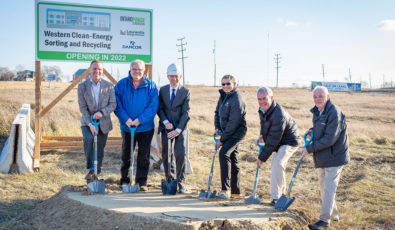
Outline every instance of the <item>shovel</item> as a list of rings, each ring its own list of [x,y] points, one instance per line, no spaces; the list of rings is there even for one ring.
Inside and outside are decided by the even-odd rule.
[[[220,141],[221,135],[220,133],[216,132],[213,135],[215,143],[214,154],[213,152],[212,163],[211,168],[208,180],[208,187],[207,191],[201,190],[199,195],[199,199],[208,199],[217,197],[215,192],[211,192],[210,188],[212,180],[214,168],[216,155],[218,150],[218,142]]]
[[[261,198],[256,194],[257,192],[258,180],[259,182],[259,175],[260,169],[257,165],[256,170],[256,172],[254,182],[253,191],[251,195],[247,197],[245,197],[245,204],[260,204],[261,202]],[[257,141],[257,144],[259,149],[259,153],[263,152],[264,146],[265,145]]]
[[[171,175],[171,169],[170,171],[172,161],[170,160],[173,155],[174,145],[173,145],[175,141],[176,140],[168,138],[168,153],[167,162],[168,160],[167,169],[167,178],[162,180],[161,185],[161,187],[163,195],[175,195],[177,191],[177,180],[172,178]]]
[[[92,115],[91,114],[90,121],[95,128],[94,139],[94,165],[93,163],[94,171],[94,176],[92,181],[87,183],[87,186],[88,194],[104,194],[105,192],[105,184],[103,179],[99,180],[98,181],[97,170],[97,163],[98,165],[97,158],[97,135],[99,131],[99,125],[101,121],[100,119],[96,121],[94,120]]]
[[[139,192],[140,188],[139,184],[136,184],[132,185],[133,176],[134,164],[135,160],[134,159],[134,143],[136,127],[134,126],[130,126],[132,127],[129,127],[131,135],[131,154],[130,161],[131,161],[129,169],[130,181],[130,183],[126,185],[122,185],[122,191],[126,193],[135,193]]]
[[[275,205],[275,209],[279,211],[286,211],[290,205],[294,202],[295,198],[290,196],[291,189],[293,185],[295,179],[300,167],[304,157],[303,155],[299,161],[298,160],[297,166],[293,174],[287,193],[287,195],[283,194],[280,198],[276,203]],[[304,136],[305,147],[310,144],[313,140],[313,134],[312,132],[310,133],[306,133]]]

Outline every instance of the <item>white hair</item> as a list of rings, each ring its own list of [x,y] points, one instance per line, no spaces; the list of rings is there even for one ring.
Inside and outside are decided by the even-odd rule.
[[[324,95],[329,95],[328,89],[324,86],[316,86],[313,90],[312,92],[314,96],[315,92],[320,91],[324,93]]]
[[[137,59],[133,61],[130,66],[130,69],[132,69],[133,65],[136,64],[140,64],[143,68],[145,71],[145,62],[143,60]]]
[[[261,87],[257,90],[257,95],[260,94],[266,94],[271,97],[273,97],[273,91],[268,87],[263,87],[265,86]]]

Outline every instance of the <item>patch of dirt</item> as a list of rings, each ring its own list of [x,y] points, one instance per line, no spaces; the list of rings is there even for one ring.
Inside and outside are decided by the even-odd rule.
[[[66,186],[59,193],[47,200],[40,203],[26,216],[22,219],[24,226],[20,229],[204,229],[253,229],[279,229],[283,230],[300,229],[305,229],[306,224],[306,220],[297,213],[290,212],[279,214],[282,217],[269,218],[267,222],[261,223],[255,223],[249,220],[232,220],[228,219],[222,220],[198,221],[192,219],[179,222],[164,219],[150,218],[138,216],[128,213],[122,213],[105,209],[89,206],[68,198],[67,193],[72,191],[85,192],[84,186],[76,187]]]

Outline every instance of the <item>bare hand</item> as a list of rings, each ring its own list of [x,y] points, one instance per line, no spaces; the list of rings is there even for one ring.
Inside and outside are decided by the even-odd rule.
[[[172,130],[174,131],[169,132],[167,136],[169,139],[172,139],[180,135],[179,134],[176,130]]]
[[[95,126],[91,124],[89,124],[90,132],[91,130],[92,135],[95,135],[97,131]]]
[[[217,144],[217,148],[220,148],[223,144],[220,140]]]
[[[103,116],[101,112],[95,112],[97,113],[93,114],[93,118],[94,120],[98,120],[102,118]]]
[[[258,158],[256,162],[258,167],[260,168],[263,162]]]
[[[132,121],[132,126],[136,126],[136,127],[140,125],[140,123],[137,117],[136,119]]]
[[[129,118],[125,123],[128,127],[131,127],[133,125],[133,121]]]
[[[264,140],[262,135],[260,135],[258,139],[258,143],[260,144],[264,144]]]
[[[171,124],[170,122],[165,125],[166,130],[173,130],[174,126],[173,128],[172,122]]]

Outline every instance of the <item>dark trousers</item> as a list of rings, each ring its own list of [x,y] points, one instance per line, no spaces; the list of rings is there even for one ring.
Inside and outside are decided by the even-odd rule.
[[[87,169],[92,170],[93,170],[94,158],[94,137],[91,132],[89,127],[87,126],[83,126],[81,127],[83,138],[83,143]],[[97,138],[97,162],[98,160],[97,171],[99,175],[101,172],[102,163],[104,154],[104,150],[106,143],[108,135],[108,133],[104,134],[101,130],[99,125],[99,132]]]
[[[152,137],[153,139],[154,130],[139,133],[135,133],[134,138],[134,147],[136,147],[136,143],[138,144],[137,163],[135,165],[137,169],[135,176],[135,183],[137,183],[141,186],[147,186],[147,179],[149,170],[150,160],[150,152]],[[122,155],[121,178],[121,183],[130,183],[132,178],[129,178],[129,169],[131,161],[131,133],[122,131],[122,136],[123,140],[122,145]]]
[[[174,146],[174,151],[173,149],[174,157],[173,155],[171,159],[175,158],[175,167],[173,161],[174,160],[171,160],[171,178],[177,178],[178,186],[179,190],[180,189],[184,188],[185,174],[185,151],[184,136],[183,132],[172,141],[175,141]],[[161,136],[162,148],[162,157],[166,178],[168,178],[168,140],[167,135],[165,131],[163,131]],[[174,168],[176,168],[176,177],[174,176],[175,172]]]
[[[230,187],[230,189],[232,194],[240,194],[240,170],[238,158],[238,145],[241,140],[235,138],[231,138],[224,142],[219,152],[219,158],[221,173],[221,184],[222,190],[228,191]]]

